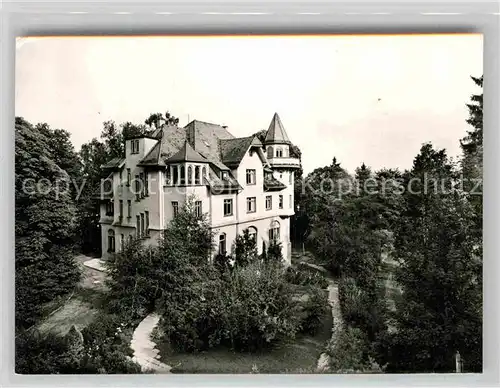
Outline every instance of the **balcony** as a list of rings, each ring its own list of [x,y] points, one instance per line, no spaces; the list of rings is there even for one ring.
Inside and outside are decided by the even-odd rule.
[[[300,167],[300,161],[298,158],[286,157],[276,157],[268,159],[269,164],[274,168],[282,168],[299,169]]]

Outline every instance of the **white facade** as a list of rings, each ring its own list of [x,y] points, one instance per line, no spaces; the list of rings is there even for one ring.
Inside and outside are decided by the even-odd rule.
[[[215,233],[216,254],[220,247],[231,254],[236,236],[248,228],[256,235],[259,255],[268,244],[270,238],[277,238],[282,244],[283,256],[288,264],[291,259],[290,218],[294,213],[293,182],[293,172],[300,164],[300,160],[289,157],[289,144],[279,144],[281,139],[273,139],[266,148],[257,140],[249,138],[228,140],[228,144],[237,143],[249,139],[250,146],[239,153],[237,163],[225,171],[220,168],[223,162],[214,164],[210,158],[200,157],[193,159],[197,151],[186,143],[188,159],[169,163],[169,159],[157,166],[147,166],[141,162],[162,139],[141,137],[126,141],[126,156],[110,168],[109,180],[113,182],[112,187],[102,185],[101,200],[102,251],[104,260],[113,252],[119,251],[125,242],[136,237],[143,239],[146,244],[155,244],[169,221],[174,217],[176,208],[181,208],[188,197],[194,195]],[[210,182],[212,178],[221,179],[228,175],[239,184],[238,190],[215,192]],[[265,178],[268,182],[271,169],[275,186],[279,180],[282,184],[278,187],[270,188],[264,184]],[[280,159],[294,162],[288,165],[280,165]],[[275,154],[278,148],[286,149],[286,153]]]

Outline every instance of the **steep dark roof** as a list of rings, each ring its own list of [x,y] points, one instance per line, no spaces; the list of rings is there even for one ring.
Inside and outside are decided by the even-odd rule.
[[[280,118],[276,112],[272,119],[266,135],[265,142],[267,144],[289,144],[291,143],[285,130]]]
[[[253,136],[249,137],[229,139],[223,139],[219,141],[220,152],[221,158],[223,163],[229,166],[234,166],[239,164],[252,143]]]
[[[110,169],[121,168],[125,162],[125,158],[115,157],[117,158],[113,158],[112,160],[101,166],[101,169]]]
[[[179,151],[165,161],[166,163],[187,162],[197,162],[208,163],[207,159],[194,150],[190,144],[186,140],[183,145]]]
[[[266,174],[268,175],[264,177],[264,181],[263,185],[264,187],[264,191],[279,191],[285,189],[287,186],[282,183],[272,176],[272,174]]]
[[[142,160],[139,165],[144,166],[165,166],[166,162],[192,161],[199,162],[208,162],[219,170],[229,170],[239,165],[247,150],[253,145],[258,146],[263,146],[259,139],[253,136],[242,138],[236,138],[224,127],[216,124],[193,120],[186,127],[182,128],[175,126],[165,126],[157,134],[161,137],[159,141]]]
[[[220,155],[220,151],[219,140],[234,139],[234,136],[224,127],[216,124],[193,120],[185,128],[186,133],[190,139],[190,143],[194,146],[193,148],[204,156],[209,160],[223,165]],[[228,167],[224,166],[226,170]]]
[[[224,194],[229,192],[233,192],[242,190],[242,187],[228,170],[227,177],[223,180],[213,169],[209,169],[209,177],[208,182],[205,182],[209,187],[212,194]]]
[[[156,134],[161,136],[158,142],[143,159],[139,164],[142,166],[165,166],[164,160],[170,157],[180,149],[184,143],[186,138],[184,129],[176,126],[168,125],[170,126],[165,126]]]

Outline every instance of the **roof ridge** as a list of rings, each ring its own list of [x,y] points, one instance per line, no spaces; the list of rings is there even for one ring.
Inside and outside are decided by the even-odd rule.
[[[218,126],[222,128],[224,128],[224,126],[223,125],[214,123],[201,120],[195,119],[193,119],[187,124],[186,125],[184,128],[190,125],[191,123],[198,122],[205,124],[213,125]]]

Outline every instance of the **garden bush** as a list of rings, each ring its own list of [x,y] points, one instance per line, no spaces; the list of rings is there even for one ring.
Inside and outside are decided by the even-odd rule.
[[[302,265],[297,268],[291,266],[286,269],[285,275],[286,279],[289,283],[297,285],[316,286],[324,289],[328,287],[328,281],[324,275],[318,271],[312,270],[304,265]]]
[[[359,328],[368,335],[370,341],[373,341],[380,332],[386,330],[386,307],[383,300],[379,297],[377,286],[373,286],[374,289],[366,290],[359,287],[353,278],[345,277],[340,280],[339,285],[339,300],[341,313],[346,324]]]
[[[298,303],[293,300],[290,286],[283,277],[284,269],[279,263],[254,263],[245,268],[236,269],[233,273],[229,282],[223,289],[224,306],[223,313],[223,322],[227,330],[226,343],[238,350],[254,350],[261,349],[287,338],[293,338],[299,329],[300,322],[297,317]]]
[[[332,373],[383,373],[384,369],[371,358],[368,353],[368,344],[366,335],[360,329],[347,326],[343,329],[340,329],[328,344],[326,352],[330,358],[329,368]]]
[[[311,287],[308,293],[309,299],[304,304],[302,312],[301,328],[301,332],[314,335],[322,326],[324,317],[328,310],[328,299],[325,291],[317,287]]]
[[[139,365],[131,360],[132,352],[128,343],[128,339],[124,334],[125,325],[121,324],[121,320],[117,317],[105,315],[80,332],[74,327],[64,336],[49,332],[45,334],[35,331],[22,333],[16,340],[16,373],[25,374],[129,374],[142,373]]]
[[[203,281],[194,284],[195,296],[186,304],[174,306],[166,299],[164,303],[170,303],[169,315],[164,314],[161,323],[164,335],[177,350],[190,351],[198,351],[223,345],[239,351],[253,351],[263,349],[286,338],[293,338],[300,328],[300,321],[297,314],[298,310],[298,303],[293,301],[290,286],[284,279],[284,267],[275,263],[262,263],[254,262],[245,267],[235,267],[232,272],[221,275],[213,269],[207,268],[205,273],[206,277]]]

